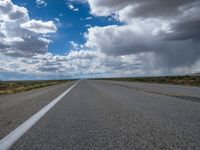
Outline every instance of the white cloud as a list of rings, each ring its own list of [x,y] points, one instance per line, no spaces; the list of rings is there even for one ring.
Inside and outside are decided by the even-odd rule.
[[[90,6],[91,12],[94,16],[109,16],[124,24],[122,25],[110,25],[102,27],[93,27],[89,28],[86,34],[85,33],[87,42],[85,44],[88,48],[94,49],[110,56],[122,56],[137,55],[141,53],[152,53],[156,56],[153,59],[154,68],[165,68],[169,72],[179,67],[188,68],[192,68],[200,58],[200,53],[199,51],[200,47],[199,40],[200,34],[199,30],[200,22],[199,13],[200,3],[198,0],[182,1],[175,1],[171,0],[167,1],[153,0],[152,1],[146,0],[141,1],[123,0],[87,0]]]
[[[36,0],[37,7],[47,7],[47,2],[44,0]]]
[[[60,22],[60,19],[58,18],[54,18],[54,20],[57,20],[55,21]]]
[[[85,27],[89,28],[92,27],[90,24],[86,24]]]
[[[152,53],[144,53],[135,55],[119,56],[115,57],[106,55],[102,53],[94,51],[88,50],[74,50],[65,55],[54,55],[50,53],[40,54],[34,55],[32,58],[20,57],[13,59],[13,57],[7,56],[2,56],[0,53],[0,72],[5,72],[9,73],[16,74],[26,75],[33,76],[36,78],[70,78],[93,77],[110,77],[115,76],[119,77],[124,76],[135,76],[158,75],[165,75],[170,71],[173,75],[175,70],[168,70],[163,68],[156,68],[153,64],[152,58],[156,56]],[[176,73],[189,73],[187,72],[193,73],[194,71],[199,69],[198,66],[200,62],[191,67],[190,69],[186,67],[182,67],[176,68]]]
[[[4,1],[0,1],[0,13],[1,11],[0,18],[0,53],[3,53],[4,55],[17,56],[27,57],[28,56],[32,56],[37,53],[46,53],[48,50],[48,45],[50,41],[48,38],[48,33],[55,33],[57,29],[53,22],[51,21],[44,22],[40,20],[33,20],[35,19],[30,20],[29,16],[28,11],[25,7],[20,7],[16,5],[15,5],[9,0],[2,0]]]
[[[67,6],[69,9],[76,12],[79,11],[79,8],[75,8],[74,5],[73,5],[70,3],[68,3]]]
[[[92,20],[94,18],[90,16],[88,17],[86,17],[85,20]]]
[[[25,20],[29,18],[28,16],[28,12],[26,8],[17,6],[18,5],[13,5],[13,3],[9,0],[1,0],[0,3],[0,20],[8,22],[12,22]]]
[[[70,43],[72,47],[72,49],[76,49],[74,50],[80,49],[80,48],[79,44],[75,43],[74,41],[70,41]]]
[[[34,20],[30,20],[20,25],[23,28],[36,33],[46,34],[49,33],[55,33],[57,31],[57,27],[55,25],[52,21],[44,22],[40,20],[36,20],[32,19]]]
[[[143,52],[147,51],[151,51],[152,50],[148,48],[153,46],[151,45],[155,44],[153,39],[149,38],[152,37],[150,33],[147,33],[148,29],[146,29],[142,26],[132,25],[119,26],[115,25],[109,25],[111,26],[99,27],[92,27],[88,29],[88,34],[86,34],[87,42],[86,41],[86,46],[92,48],[92,49],[96,48],[96,49],[109,55],[126,55],[130,54]]]
[[[72,4],[68,4],[68,8],[72,10],[74,9],[74,6]]]
[[[110,16],[124,25],[110,25],[102,27],[90,27],[85,35],[86,41],[85,45],[80,45],[73,41],[70,41],[71,47],[71,51],[64,55],[54,55],[48,52],[48,45],[50,41],[50,33],[56,32],[56,25],[51,21],[46,22],[39,20],[30,19],[26,8],[15,5],[10,0],[4,0],[0,2],[0,74],[9,73],[16,76],[17,74],[39,78],[66,78],[87,77],[132,76],[161,75],[194,73],[200,71],[199,48],[200,50],[199,39],[199,3],[193,0],[189,1],[166,1],[154,0],[150,1],[146,0],[141,1],[123,0],[88,0],[91,9],[91,13],[96,16]],[[73,10],[76,9],[72,4],[68,7]],[[155,7],[160,5],[160,8]]]
[[[68,0],[71,2],[77,2],[86,3],[88,1],[86,0]]]

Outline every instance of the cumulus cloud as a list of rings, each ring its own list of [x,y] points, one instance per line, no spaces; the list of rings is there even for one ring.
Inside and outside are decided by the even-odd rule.
[[[153,40],[149,38],[151,36],[147,34],[146,35],[145,29],[143,29],[139,27],[133,28],[133,26],[125,26],[109,25],[111,26],[99,27],[92,27],[88,29],[88,34],[86,34],[87,41],[86,44],[87,47],[94,48],[109,55],[119,56],[120,55],[125,55],[147,51],[151,51],[153,50],[148,47],[153,45]]]
[[[55,25],[52,21],[42,22],[44,21],[38,20],[30,19],[28,12],[28,11],[25,7],[21,7],[14,4],[9,0],[2,0],[4,1],[0,1],[0,52],[4,54],[5,55],[15,56],[19,56],[23,57],[32,56],[37,53],[46,53],[48,49],[48,45],[51,41],[47,38],[46,38],[49,33],[55,33],[57,29]]]
[[[143,74],[143,68],[146,68],[146,71],[150,70],[152,66],[144,66],[141,62],[142,57],[146,61],[143,54],[139,54],[141,59],[139,60],[137,56],[133,55],[123,56],[118,56],[114,57],[112,56],[108,56],[100,52],[95,51],[91,50],[83,50],[71,50],[68,54],[64,55],[54,55],[50,53],[40,54],[36,54],[30,58],[28,57],[17,57],[14,59],[10,56],[5,56],[0,53],[0,57],[1,59],[0,64],[1,68],[0,72],[2,73],[5,72],[10,74],[14,74],[18,77],[17,75],[22,75],[22,77],[28,75],[32,77],[39,78],[68,78],[91,77],[125,76],[130,75],[137,76]]]
[[[71,50],[68,54],[64,55],[54,55],[50,53],[40,54],[35,55],[30,58],[24,57],[19,57],[15,58],[8,56],[2,56],[0,53],[0,66],[2,66],[0,69],[1,74],[7,73],[11,75],[12,79],[19,79],[21,74],[21,77],[27,76],[36,79],[59,78],[57,79],[66,78],[92,77],[107,77],[138,76],[144,76],[148,74],[151,75],[166,75],[163,73],[169,72],[169,70],[165,70],[157,69],[152,63],[153,59],[152,58],[156,56],[151,53],[147,53],[137,54],[122,56],[108,56],[103,53],[95,51],[89,50]],[[194,69],[198,69],[200,62],[190,69],[186,68],[179,68],[179,73],[190,72]],[[5,79],[10,79],[7,75]]]
[[[134,0],[108,0],[110,1],[104,0],[88,0],[88,2],[91,8],[91,13],[98,16],[105,16],[110,15],[114,13],[118,13],[119,15],[121,14],[119,13],[126,12],[126,15],[133,18],[137,17],[141,18],[156,18],[158,17],[163,18],[167,17],[165,18],[173,17],[180,14],[184,11],[186,11],[183,9],[188,9],[188,7],[193,7],[197,2],[198,4],[198,0],[177,0],[179,1],[170,0],[166,1],[162,0],[140,0],[142,1],[137,0],[133,1]]]
[[[47,34],[48,33],[55,33],[57,31],[57,27],[56,26],[52,21],[44,22],[40,20],[30,20],[26,22],[21,24],[20,27],[21,27],[30,31],[37,33]]]
[[[200,58],[200,47],[199,40],[200,34],[199,30],[200,16],[200,2],[197,0],[176,1],[172,0],[167,1],[155,0],[143,0],[139,1],[127,0],[88,0],[88,4],[90,5],[91,13],[95,16],[110,16],[125,25],[110,25],[103,27],[90,27],[86,35],[87,41],[85,45],[91,49],[95,49],[109,56],[120,56],[137,55],[143,53],[151,53],[156,57],[151,59],[153,59],[154,67],[161,68],[165,68],[169,71],[181,67],[186,67],[191,68]]]
[[[26,8],[17,6],[18,5],[14,5],[10,0],[4,0],[0,1],[0,18],[1,22],[4,21],[10,22],[23,20],[24,18],[24,20],[28,19],[28,14],[27,14],[28,12]]]
[[[122,25],[93,26],[95,27],[88,26],[88,30],[85,34],[86,43],[80,45],[73,41],[70,41],[71,46],[71,50],[64,55],[55,55],[48,52],[48,46],[51,41],[49,38],[49,33],[55,33],[57,28],[53,21],[46,21],[30,19],[27,8],[16,6],[9,0],[2,0],[0,4],[0,74],[15,74],[16,78],[22,75],[29,75],[37,78],[65,78],[88,77],[136,76],[157,75],[181,74],[194,73],[200,71],[200,46],[199,42],[200,36],[199,28],[200,24],[200,2],[197,0],[190,0],[178,1],[170,0],[166,1],[162,0],[81,0],[71,0],[71,2],[88,2],[92,16],[101,16],[112,17]],[[67,6],[72,10],[76,9],[72,4]],[[85,19],[90,21],[91,17]]]

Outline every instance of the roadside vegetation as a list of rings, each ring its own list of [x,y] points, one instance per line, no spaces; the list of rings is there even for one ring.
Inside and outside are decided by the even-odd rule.
[[[120,78],[103,78],[103,80],[109,80],[122,81],[135,82],[139,82],[154,83],[171,84],[181,85],[194,86],[200,86],[200,75],[196,76],[172,76],[156,77],[136,77]]]
[[[35,89],[49,86],[59,84],[68,82],[70,80],[39,80],[41,81],[37,80],[39,81],[0,81],[0,95],[8,94],[12,94],[16,93],[23,92]]]

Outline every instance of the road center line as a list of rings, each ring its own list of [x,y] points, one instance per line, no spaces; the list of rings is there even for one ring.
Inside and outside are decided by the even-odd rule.
[[[2,139],[0,141],[0,150],[7,150],[23,135],[35,124],[52,108],[54,106],[67,94],[80,82],[78,81],[72,86],[59,96],[56,98],[51,102],[36,113],[30,118],[24,122],[24,123],[19,126],[14,130]]]

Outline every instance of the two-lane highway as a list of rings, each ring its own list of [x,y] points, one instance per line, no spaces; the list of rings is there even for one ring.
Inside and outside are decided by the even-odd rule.
[[[150,150],[163,149],[200,149],[200,88],[194,87],[190,87],[154,84],[136,83],[109,81],[98,81],[82,80],[74,87],[29,130],[10,148],[13,149],[46,149],[50,150],[59,149],[137,149],[146,149]],[[10,127],[6,132],[2,131],[7,127],[5,118],[10,121],[14,120],[18,123],[11,122],[12,126],[18,126],[20,121],[16,119],[9,120],[8,116],[15,116],[10,108],[12,104],[16,107],[14,111],[20,112],[20,109],[24,110],[22,106],[27,106],[30,110],[35,99],[38,103],[38,98],[42,96],[48,99],[41,105],[38,104],[38,108],[33,111],[29,111],[28,115],[16,114],[16,118],[22,118],[21,122],[25,121],[41,108],[47,104],[56,97],[73,85],[73,83],[42,89],[49,90],[31,99],[31,103],[26,101],[21,102],[18,106],[14,105],[16,103],[14,99],[16,95],[6,97],[10,107],[6,107],[5,97],[0,97],[0,104],[5,106],[0,107],[2,113],[0,116],[0,133],[2,138],[14,129]],[[35,94],[42,91],[38,90]]]

